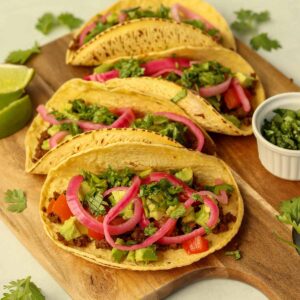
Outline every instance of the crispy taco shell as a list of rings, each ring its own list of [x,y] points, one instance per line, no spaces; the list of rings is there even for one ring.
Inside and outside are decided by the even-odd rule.
[[[254,95],[251,104],[254,110],[261,103],[265,100],[265,93],[261,82],[251,65],[247,62],[237,53],[221,47],[212,48],[181,47],[154,54],[136,57],[142,60],[150,60],[159,58],[176,56],[177,57],[184,57],[192,60],[201,62],[210,61],[216,61],[229,68],[234,72],[241,72],[248,76],[255,74],[257,81],[256,80]],[[176,103],[182,109],[199,124],[208,131],[237,136],[242,135],[252,135],[252,128],[251,124],[247,125],[243,125],[239,128],[234,125],[220,114],[211,104],[202,97],[189,90],[186,97]],[[153,97],[158,97],[167,99],[171,99],[182,90],[182,87],[172,82],[160,78],[142,77],[137,78],[113,79],[107,82],[107,86],[114,87],[121,85],[123,88]],[[116,60],[107,62],[113,64]]]
[[[56,245],[78,256],[97,264],[117,268],[146,271],[151,270],[159,270],[175,268],[191,264],[224,247],[234,236],[237,232],[241,224],[243,215],[243,202],[237,185],[227,165],[221,160],[213,156],[209,156],[182,148],[152,144],[148,145],[140,143],[119,143],[92,149],[88,151],[79,153],[70,157],[55,168],[50,171],[44,184],[42,189],[40,203],[40,211],[43,224],[47,234]],[[52,223],[44,212],[44,208],[48,206],[49,200],[55,192],[61,193],[66,190],[69,181],[74,175],[78,175],[83,169],[98,174],[103,172],[109,167],[116,169],[122,169],[128,167],[137,171],[145,170],[151,168],[155,171],[165,171],[189,167],[193,169],[194,175],[197,181],[206,184],[211,185],[215,184],[215,179],[220,178],[225,182],[233,186],[234,190],[227,205],[222,205],[224,213],[231,212],[236,218],[236,222],[230,223],[228,231],[216,234],[211,233],[206,236],[210,243],[210,247],[208,251],[197,254],[189,255],[182,249],[158,251],[158,261],[145,264],[138,264],[126,261],[119,263],[114,262],[111,257],[111,250],[101,249],[96,249],[94,241],[84,248],[73,246],[67,246],[58,240],[56,232],[60,229],[60,224]]]
[[[66,55],[66,63],[74,65],[80,65],[91,66],[98,65],[107,60],[122,57],[128,57],[165,50],[176,47],[189,45],[198,47],[213,46],[217,45],[210,36],[205,34],[199,29],[184,23],[177,23],[173,20],[152,18],[144,18],[125,22],[112,27],[104,31],[78,49],[73,51],[75,41],[71,41],[69,48]],[[146,9],[150,7],[155,10],[159,8],[161,4],[169,7],[176,3],[179,3],[205,18],[220,31],[222,38],[222,45],[235,51],[236,47],[234,38],[225,20],[217,10],[209,4],[200,0],[155,0],[151,1],[143,0],[126,0],[117,2],[115,5],[100,13],[101,15],[139,6],[140,7]],[[93,22],[97,19],[97,15],[90,20],[75,34],[74,38],[78,37],[82,29]]]
[[[26,159],[25,168],[26,172],[38,174],[47,174],[50,168],[57,164],[68,156],[96,146],[103,146],[111,143],[123,141],[131,142],[158,143],[181,147],[178,143],[156,133],[143,130],[124,129],[120,130],[102,130],[83,133],[71,139],[60,144],[45,154],[41,159],[36,162],[33,161],[39,138],[42,132],[48,128],[49,125],[38,114],[33,121],[26,135],[25,141],[26,153]],[[129,107],[138,112],[144,114],[158,112],[169,112],[188,117],[186,113],[179,107],[175,104],[165,99],[156,99],[126,90],[123,91],[122,84],[117,87],[110,87],[100,83],[94,82],[90,82],[79,79],[73,79],[62,85],[59,89],[46,104],[47,109],[55,109],[59,111],[63,110],[68,104],[70,100],[83,98],[86,103],[96,104],[110,108],[120,108]],[[202,128],[205,139],[204,152],[211,154],[215,154],[215,146],[212,140]]]

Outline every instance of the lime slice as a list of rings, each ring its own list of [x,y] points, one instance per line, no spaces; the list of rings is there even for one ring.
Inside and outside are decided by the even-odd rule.
[[[0,64],[0,110],[11,103],[11,102],[20,98],[24,91],[24,89],[28,84],[32,78],[34,74],[34,69],[23,66],[8,64]]]
[[[23,128],[30,119],[32,115],[32,105],[29,97],[30,96],[26,95],[20,99],[14,101],[0,111],[0,138],[6,137],[14,133]]]

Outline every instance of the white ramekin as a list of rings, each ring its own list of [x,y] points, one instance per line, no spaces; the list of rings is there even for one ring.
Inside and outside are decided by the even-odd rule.
[[[273,110],[280,108],[285,108],[295,110],[300,110],[300,93],[292,92],[294,93],[287,93],[279,94],[268,99],[261,104],[255,111],[252,121],[253,131],[257,141],[259,157],[261,162],[266,169],[274,175],[281,178],[291,180],[300,180],[300,150],[290,150],[279,147],[271,143],[264,138],[261,133],[261,128],[264,122],[264,118],[269,120],[274,116]]]

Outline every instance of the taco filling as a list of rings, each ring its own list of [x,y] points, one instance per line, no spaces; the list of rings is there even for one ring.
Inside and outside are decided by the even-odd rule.
[[[161,78],[175,83],[183,87],[181,94],[177,99],[172,99],[176,103],[186,96],[185,88],[190,90],[204,98],[220,113],[237,127],[241,127],[242,124],[247,125],[251,124],[251,118],[253,111],[251,104],[251,100],[255,93],[256,78],[254,74],[249,76],[239,72],[233,72],[228,68],[215,61],[199,62],[190,60],[186,58],[176,58],[172,57],[145,62],[133,59],[126,60],[124,59],[112,65],[102,65],[96,68],[94,74],[85,77],[86,80],[90,80],[102,82],[115,78],[143,77],[142,76]]]
[[[230,196],[234,189],[232,185],[227,184],[221,180],[217,180],[213,186],[204,186],[195,180],[193,172],[191,168],[167,172],[155,171],[148,169],[139,172],[128,169],[115,170],[111,168],[100,174],[95,174],[85,171],[80,175],[73,176],[64,188],[66,192],[60,193],[55,192],[42,211],[54,225],[58,240],[66,245],[80,247],[86,247],[94,242],[95,248],[111,249],[111,256],[113,260],[119,263],[125,260],[135,263],[145,263],[159,260],[158,251],[182,248],[190,255],[207,251],[210,246],[206,236],[212,234],[217,234],[229,230],[229,224],[236,221],[236,216],[229,212],[224,215],[223,210],[230,201]]]
[[[220,31],[217,29],[203,17],[193,12],[179,3],[177,3],[168,8],[162,4],[158,10],[154,10],[150,7],[147,9],[143,9],[138,6],[122,10],[117,13],[109,13],[102,15],[98,15],[94,21],[83,28],[78,36],[73,41],[70,47],[71,50],[78,50],[82,46],[87,43],[101,33],[116,25],[121,24],[127,21],[135,20],[145,18],[154,18],[174,20],[179,23],[183,23],[188,24],[199,29],[204,33],[210,35],[216,42],[221,42],[221,38]]]
[[[201,152],[205,142],[205,138],[200,128],[187,118],[178,114],[166,112],[160,112],[149,114],[144,114],[134,111],[130,108],[126,108],[110,109],[106,107],[87,103],[82,99],[75,99],[68,102],[68,106],[62,111],[53,110],[48,112],[45,106],[39,105],[37,110],[42,119],[50,126],[44,131],[40,135],[34,157],[31,161],[35,162],[44,156],[50,149],[55,148],[58,144],[75,136],[81,133],[93,130],[98,130],[106,128],[139,128],[155,132],[168,137],[188,148],[192,148]]]

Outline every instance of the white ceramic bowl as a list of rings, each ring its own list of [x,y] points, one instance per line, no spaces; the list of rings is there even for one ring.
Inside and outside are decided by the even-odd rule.
[[[280,108],[285,108],[295,110],[300,110],[300,93],[287,93],[279,94],[268,99],[261,104],[255,111],[252,121],[253,131],[257,141],[259,157],[261,162],[266,169],[274,175],[281,178],[291,180],[300,180],[300,150],[290,150],[279,147],[271,143],[264,138],[261,133],[261,128],[264,122],[264,118],[270,120],[274,115],[273,110]]]

